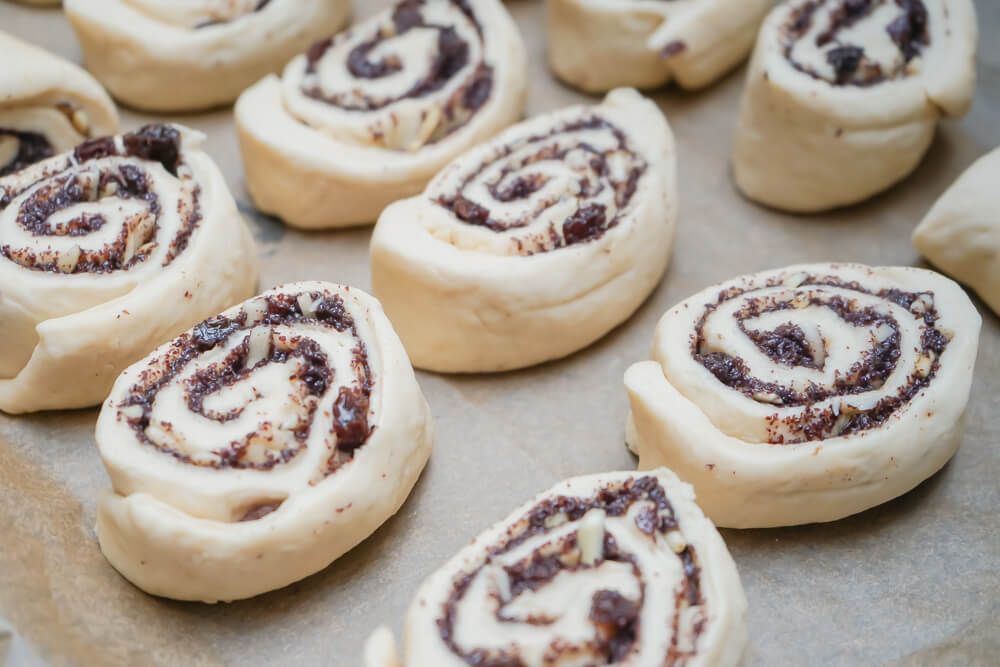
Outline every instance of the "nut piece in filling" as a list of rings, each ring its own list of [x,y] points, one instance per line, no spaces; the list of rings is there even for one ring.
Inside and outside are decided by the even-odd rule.
[[[692,490],[667,469],[641,473],[612,473],[574,478],[556,484],[483,533],[427,579],[418,591],[406,617],[406,643],[402,660],[396,659],[391,634],[382,629],[374,634],[365,649],[369,667],[496,665],[608,664],[661,665],[709,664],[724,667],[740,664],[747,640],[746,603],[736,568],[718,532],[696,506]]]
[[[440,372],[493,372],[529,366],[573,353],[595,341],[629,317],[660,280],[670,256],[677,210],[676,161],[672,132],[657,106],[632,89],[612,91],[600,105],[562,109],[525,121],[455,159],[436,176],[421,195],[391,205],[378,220],[371,242],[373,290],[384,304],[416,366]]]
[[[790,267],[736,278],[698,293],[665,313],[654,336],[652,360],[633,365],[624,376],[632,407],[628,438],[642,469],[668,465],[693,484],[706,514],[719,525],[742,528],[786,525],[835,520],[880,504],[908,491],[941,468],[960,445],[977,349],[980,317],[960,287],[942,275],[920,269],[839,264],[816,264]]]
[[[102,494],[98,511],[98,539],[108,562],[143,591],[169,598],[210,602],[246,598],[290,584],[321,569],[369,535],[401,506],[429,456],[432,439],[429,412],[404,351],[377,301],[357,289],[313,281],[278,287],[198,324],[122,372],[100,414],[96,438],[113,487]]]
[[[916,167],[929,147],[939,118],[962,116],[970,106],[974,90],[977,35],[975,12],[972,0],[795,0],[774,8],[762,27],[747,76],[733,148],[733,163],[735,183],[746,196],[765,205],[796,212],[821,211],[860,202],[900,181]]]
[[[344,32],[318,42],[290,62],[281,77],[268,77],[245,92],[236,105],[236,121],[250,192],[257,206],[298,227],[319,228],[372,223],[390,202],[418,193],[438,170],[463,151],[488,139],[521,116],[527,84],[527,64],[524,44],[512,19],[500,0],[405,0]]]

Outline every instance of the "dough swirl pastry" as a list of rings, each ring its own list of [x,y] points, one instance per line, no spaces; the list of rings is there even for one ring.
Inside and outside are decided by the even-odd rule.
[[[0,179],[0,340],[0,410],[12,413],[91,406],[103,400],[119,372],[156,345],[203,318],[254,293],[257,274],[256,250],[223,178],[210,158],[200,148],[203,135],[178,126],[152,125],[122,136],[91,139],[70,152],[44,160]]]
[[[441,167],[464,150],[487,139],[521,117],[527,85],[526,52],[516,25],[499,0],[406,0],[339,35],[320,42],[288,64],[282,79],[267,77],[242,95],[236,106],[236,120],[250,193],[259,209],[277,215],[291,225],[310,229],[372,223],[390,202],[418,193]]]
[[[1000,314],[1000,212],[1000,190],[996,187],[1000,179],[1000,149],[996,149],[975,162],[937,201],[914,232],[913,242],[918,251],[940,269],[973,288],[995,313]]]
[[[552,69],[563,80],[588,92],[605,92],[617,87],[657,88],[673,80],[686,89],[697,89],[709,85],[744,60],[752,48],[760,24],[772,5],[771,0],[548,0],[548,56]]]
[[[211,602],[249,597],[290,584],[323,568],[372,533],[401,506],[429,457],[432,439],[429,411],[401,344],[375,300],[359,290],[327,283],[309,282],[280,286],[201,323],[123,372],[101,412],[95,436],[114,489],[102,493],[98,510],[98,537],[105,556],[120,573],[147,593],[178,599]]]
[[[701,506],[717,525],[740,528],[776,526],[836,520],[897,497],[933,474],[947,462],[960,444],[982,320],[959,285],[936,273],[912,268],[817,264],[790,267],[737,278],[702,291],[666,312],[656,329],[651,360],[633,365],[624,376],[633,411],[628,438],[642,469],[668,465],[695,488]]]
[[[64,7],[83,48],[88,68],[118,100],[138,109],[163,112],[196,110],[232,103],[242,91],[262,77],[278,70],[306,45],[340,29],[350,17],[350,0],[65,0]]]
[[[528,666],[609,664],[643,666],[710,665],[716,667],[738,665],[747,642],[746,603],[738,572],[718,532],[695,504],[692,490],[666,468],[648,473],[610,473],[569,479],[534,498],[473,541],[423,583],[407,615],[405,661],[395,661],[387,631],[375,633],[367,648],[368,667],[490,665]]]
[[[975,79],[976,22],[972,0],[793,0],[775,7],[762,27],[748,73],[734,142],[733,163],[736,185],[751,199],[780,209],[802,212],[820,211],[861,201],[898,182],[916,167],[930,145],[939,117],[963,115],[971,103]]]
[[[671,131],[659,108],[630,88],[611,92],[600,106],[568,108],[523,122],[462,156],[443,170],[420,196],[393,204],[382,214],[371,239],[373,289],[386,308],[417,367],[444,372],[488,372],[524,367],[569,354],[591,343],[628,318],[660,280],[669,259],[677,210],[676,159]]]
[[[0,70],[0,177],[8,175],[33,163],[70,149],[90,137],[112,134],[118,132],[118,116],[113,102],[93,77],[76,65],[0,31],[0,51],[4,56],[4,65]]]

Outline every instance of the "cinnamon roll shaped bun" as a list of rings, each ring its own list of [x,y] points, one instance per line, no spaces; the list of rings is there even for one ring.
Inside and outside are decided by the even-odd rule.
[[[916,167],[930,145],[939,117],[963,115],[971,104],[975,81],[976,21],[972,0],[792,0],[775,7],[762,26],[747,77],[733,148],[733,165],[736,184],[747,197],[775,208],[798,212],[815,212],[859,202],[899,182]]]
[[[745,276],[708,288],[672,308],[661,319],[654,338],[652,360],[633,365],[624,376],[633,412],[628,437],[642,470],[667,464],[695,488],[701,508],[718,525],[739,528],[764,527],[830,521],[873,507],[905,493],[940,469],[953,456],[961,440],[982,320],[959,285],[938,274],[915,268],[817,264],[796,266]]]
[[[97,81],[81,68],[42,49],[0,32],[0,50],[5,62],[0,71],[0,178],[34,163],[70,149],[89,138],[117,133],[118,117],[114,104]]]
[[[772,5],[770,0],[548,0],[548,57],[552,68],[559,78],[576,87],[589,92],[605,92],[617,87],[656,88],[673,80],[684,89],[697,89],[709,85],[742,62],[751,50],[760,24]]]
[[[383,303],[417,367],[442,372],[490,372],[525,367],[570,354],[594,342],[629,317],[658,283],[668,263],[677,212],[676,159],[672,132],[657,106],[629,88],[612,91],[601,105],[568,108],[527,120],[456,159],[417,197],[392,204],[381,216],[371,239],[373,290]]]
[[[121,574],[147,593],[176,599],[212,602],[245,598],[290,584],[320,570],[371,534],[402,505],[429,457],[432,440],[429,412],[403,348],[376,300],[358,290],[328,283],[306,282],[278,287],[205,321],[124,371],[100,413],[95,436],[114,488],[101,494],[98,510],[98,536],[103,554]]]
[[[395,660],[391,637],[385,629],[375,633],[367,646],[368,667],[502,665],[537,667],[548,665],[738,666],[747,642],[746,602],[737,570],[718,532],[695,504],[691,487],[665,468],[647,473],[610,473],[569,479],[534,498],[474,540],[422,584],[407,614],[405,660]]]
[[[101,403],[121,370],[184,328],[254,293],[257,274],[256,248],[217,167],[201,149],[201,134],[175,125],[151,125],[123,136],[92,139],[67,152],[0,178],[0,380],[0,410],[12,413],[85,407]]]
[[[282,78],[268,76],[243,94],[236,106],[236,122],[249,190],[258,208],[300,228],[323,228],[372,223],[390,202],[417,194],[440,168],[461,152],[489,138],[521,117],[526,90],[527,68],[525,49],[516,25],[499,0],[405,0],[340,35],[319,42],[287,65]]]
[[[64,8],[84,51],[87,67],[119,101],[141,110],[166,112],[196,110],[232,103],[242,91],[262,77],[276,71],[310,43],[342,28],[351,12],[350,0],[65,0]]]
[[[1000,191],[997,186],[1000,181],[1000,147],[976,161],[937,201],[913,233],[913,242],[918,251],[937,267],[974,289],[993,311],[1000,314]]]

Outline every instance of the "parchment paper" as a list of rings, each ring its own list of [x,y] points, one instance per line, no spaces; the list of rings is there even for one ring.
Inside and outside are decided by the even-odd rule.
[[[292,586],[248,601],[211,606],[154,599],[136,590],[107,564],[97,546],[94,527],[97,492],[109,484],[92,440],[96,409],[0,419],[0,660],[12,665],[359,665],[363,641],[377,624],[389,623],[397,633],[417,584],[474,536],[525,499],[567,476],[636,466],[622,443],[627,402],[621,378],[628,364],[646,357],[655,323],[665,309],[704,286],[746,272],[807,261],[850,260],[874,264],[918,264],[909,234],[930,205],[973,160],[1000,142],[1000,2],[979,0],[979,84],[974,106],[964,119],[943,123],[926,159],[907,181],[867,203],[833,213],[802,218],[769,211],[740,198],[729,179],[728,153],[744,70],[694,95],[670,88],[653,94],[672,124],[679,145],[681,214],[671,267],[660,287],[634,317],[593,347],[560,362],[502,375],[461,377],[418,374],[433,411],[437,436],[431,462],[402,510],[364,543],[324,571]],[[1000,398],[1000,322],[977,300],[985,319],[965,439],[955,459],[938,474],[901,499],[833,524],[774,530],[722,531],[742,575],[750,607],[749,665],[1000,665]],[[299,279],[324,279],[370,288],[367,250],[370,228],[304,235],[254,211],[246,191],[229,109],[206,114],[169,117],[207,132],[209,153],[218,161],[257,239],[263,256],[261,288]],[[515,0],[507,3],[525,35],[533,65],[528,115],[588,99],[556,82],[545,65],[544,8],[541,1]],[[81,63],[81,51],[61,11],[24,8],[0,1],[0,27]],[[356,14],[363,18],[390,4],[389,0],[355,1]],[[153,117],[123,111],[124,129],[134,129]]]

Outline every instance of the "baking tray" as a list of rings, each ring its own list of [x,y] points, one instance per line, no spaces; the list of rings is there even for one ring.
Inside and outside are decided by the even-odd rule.
[[[109,484],[94,445],[95,409],[0,418],[0,653],[11,665],[261,665],[290,664],[359,665],[363,642],[374,627],[386,622],[397,632],[417,584],[474,536],[533,494],[568,476],[636,466],[623,441],[627,402],[621,378],[628,364],[646,357],[656,320],[669,306],[705,286],[741,273],[801,262],[846,260],[877,264],[920,264],[909,234],[935,199],[974,159],[1000,143],[1000,2],[979,0],[979,84],[971,112],[962,119],[942,123],[926,159],[905,182],[864,204],[822,215],[796,217],[761,208],[741,198],[732,185],[727,158],[744,74],[741,68],[707,90],[692,94],[669,88],[651,94],[669,118],[678,142],[681,212],[672,263],[660,286],[637,314],[594,346],[565,360],[500,375],[451,376],[417,373],[435,417],[436,443],[429,465],[402,510],[367,540],[324,571],[279,591],[232,604],[180,603],[146,596],[120,577],[101,556],[94,531],[97,493]],[[747,665],[999,664],[1000,649],[1000,321],[977,299],[984,323],[965,439],[956,457],[938,474],[898,500],[836,523],[770,530],[721,531],[739,567],[749,602],[750,643]],[[371,228],[305,234],[254,211],[247,194],[230,109],[203,114],[159,117],[184,123],[208,133],[207,150],[217,160],[258,242],[262,258],[261,289],[283,282],[314,278],[370,287],[367,246]],[[544,2],[527,0],[506,2],[523,32],[533,64],[527,115],[593,99],[558,84],[545,65]],[[62,13],[0,3],[0,27],[80,63],[81,51]],[[391,4],[390,0],[354,2],[358,19]],[[155,117],[122,110],[124,129],[133,129]]]

